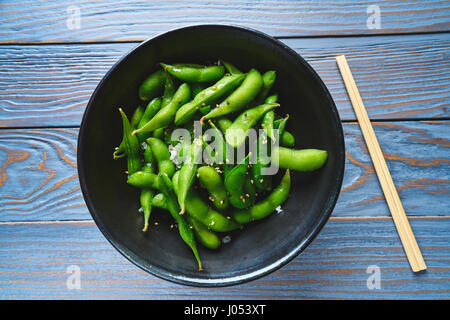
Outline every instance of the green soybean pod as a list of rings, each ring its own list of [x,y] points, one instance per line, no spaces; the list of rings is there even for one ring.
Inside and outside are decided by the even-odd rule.
[[[281,168],[290,169],[300,171],[311,171],[316,170],[322,167],[325,162],[327,158],[327,151],[315,149],[303,149],[297,150],[279,146],[275,146],[272,150],[272,159],[273,163]]]
[[[166,210],[168,210],[168,207],[167,200],[164,195],[163,193],[157,193],[152,199],[152,203],[151,201],[152,206],[158,208]]]
[[[265,72],[262,76],[262,83],[263,81],[262,87],[259,93],[256,97],[254,103],[254,105],[258,105],[263,103],[268,95],[268,94],[275,82],[276,78],[276,71],[272,70]]]
[[[247,106],[256,96],[259,92],[262,86],[262,77],[260,73],[255,69],[251,69],[239,87],[235,90],[224,100],[215,108],[211,110],[208,114],[202,117],[201,122],[203,122],[208,119],[214,118],[229,114],[233,112],[238,111]]]
[[[133,129],[134,130],[137,126],[144,113],[144,109],[140,106],[138,106],[133,114],[131,119],[130,124]],[[118,159],[123,157],[126,155],[125,151],[125,147],[123,137],[122,140],[119,146],[120,147],[116,147],[114,152],[113,153],[113,159]]]
[[[222,60],[221,61],[221,62],[225,67],[228,72],[232,75],[238,75],[243,74],[238,68],[229,62]]]
[[[149,224],[149,218],[151,213],[152,205],[152,201],[154,193],[152,189],[142,189],[140,195],[140,199],[141,207],[143,211],[144,215],[144,227],[142,231],[145,232],[147,231]]]
[[[173,97],[176,91],[174,80],[171,75],[167,75],[166,77],[163,94],[162,98],[162,102],[161,107],[164,107],[169,104]]]
[[[127,117],[121,108],[118,108],[122,118],[123,128],[123,135],[124,149],[127,156],[127,166],[128,174],[132,174],[140,170],[142,166],[140,155],[140,144],[137,137],[131,134],[132,128],[130,123]]]
[[[275,141],[274,128],[273,122],[275,117],[275,114],[273,110],[270,110],[264,114],[261,125],[262,129],[264,130],[266,134],[271,140]]]
[[[251,166],[252,178],[256,187],[258,191],[264,191],[262,190],[268,191],[272,189],[272,176],[262,174],[262,169],[268,167],[270,163],[270,158],[269,149],[266,147],[269,145],[267,136],[264,131],[259,134],[258,138],[257,147],[257,155],[256,162]],[[263,147],[266,146],[265,153]]]
[[[170,65],[162,63],[160,64],[164,69],[164,70],[180,80],[188,82],[199,82],[203,83],[216,81],[223,77],[225,73],[225,68],[222,66],[217,66],[217,65],[202,67],[197,67],[185,65]]]
[[[289,119],[289,115],[288,114],[285,118],[279,119],[274,121],[274,128],[278,129],[279,130],[278,135],[280,136],[279,139],[279,144],[282,146],[289,147],[293,147],[295,144],[295,138],[291,133],[286,130],[285,131],[285,126],[288,119]]]
[[[185,203],[188,192],[191,186],[195,179],[197,167],[198,167],[197,158],[198,154],[202,151],[202,143],[201,138],[196,138],[192,143],[189,150],[190,154],[186,159],[179,171],[178,181],[177,185],[178,189],[177,195],[179,204],[181,209],[180,214],[184,214],[186,208]]]
[[[210,166],[202,166],[197,169],[197,176],[200,182],[207,190],[210,196],[210,199],[213,203],[216,208],[221,211],[227,209],[229,204],[228,199],[227,191],[223,182],[221,176],[216,169]]]
[[[153,137],[149,137],[146,141],[148,145],[151,149],[154,157],[156,161],[158,167],[158,171],[167,174],[171,178],[175,171],[175,165],[170,158],[170,152],[166,144],[161,139]]]
[[[202,264],[195,241],[195,237],[193,232],[190,228],[189,225],[183,217],[183,216],[179,214],[180,210],[177,200],[175,195],[171,189],[172,183],[169,177],[163,173],[158,173],[158,179],[161,180],[160,187],[162,192],[167,200],[167,206],[170,213],[178,225],[178,230],[180,235],[183,240],[191,249],[197,261],[198,265],[199,271],[203,270]]]
[[[165,82],[166,76],[165,72],[162,70],[158,70],[146,78],[140,86],[138,90],[138,95],[140,99],[144,101],[148,101],[152,99],[158,95],[161,91],[163,87]]]
[[[250,128],[257,123],[260,118],[267,112],[272,109],[279,106],[279,104],[264,104],[259,106],[246,110],[242,113],[234,120],[232,124],[228,129],[225,134],[225,138],[228,144],[236,148],[240,147],[244,143]]]
[[[217,234],[210,230],[200,222],[188,215],[186,218],[187,222],[192,226],[197,240],[206,247],[210,249],[216,249],[221,246],[221,241],[217,235]]]
[[[286,172],[282,179],[280,183],[267,198],[247,209],[243,210],[238,210],[233,213],[234,220],[241,224],[244,224],[255,220],[259,220],[264,218],[271,214],[277,207],[283,204],[286,200],[290,192],[291,184],[290,171],[286,169]]]
[[[282,134],[280,140],[280,145],[287,147],[293,147],[295,144],[295,137],[289,132],[285,130]]]
[[[225,133],[228,128],[232,125],[233,121],[225,117],[221,117],[217,119],[217,125],[222,132]]]
[[[237,208],[246,208],[250,204],[246,200],[244,196],[244,187],[247,176],[248,163],[251,155],[250,152],[243,160],[234,167],[228,171],[226,175],[225,174],[224,184],[226,188],[230,195],[229,197],[229,201],[231,205]]]
[[[142,132],[151,132],[159,128],[165,128],[169,126],[173,121],[176,113],[179,107],[186,103],[190,98],[190,88],[187,83],[183,83],[177,90],[174,95],[171,101],[167,105],[160,109],[156,115],[146,124],[142,127],[134,131],[133,134],[136,134]]]
[[[195,191],[191,189],[188,193],[186,200],[186,211],[187,215],[191,216],[196,219],[209,228],[214,231],[221,232],[227,232],[238,229],[240,226],[234,221],[230,217],[226,217],[220,213],[209,207],[203,200]],[[179,170],[174,175],[172,179],[172,184],[174,188],[175,193],[177,193],[179,185],[178,179],[179,177]]]
[[[138,125],[134,128],[139,129],[149,122],[158,112],[161,108],[162,104],[162,99],[158,97],[153,99],[152,99],[148,104],[138,124]],[[144,141],[145,139],[149,137],[149,133],[138,133],[137,136],[140,142]]]
[[[267,103],[277,103],[278,99],[278,94],[275,94],[268,96],[265,100],[264,102]]]
[[[157,176],[155,173],[151,172],[148,170],[142,170],[134,173],[128,176],[127,183],[131,185],[132,186],[139,188],[148,188],[155,189],[159,190],[159,184],[158,186],[159,181],[157,180]]]
[[[154,130],[152,134],[153,137],[162,140],[164,139],[164,132],[165,128],[159,128],[155,130]]]
[[[203,90],[195,96],[193,100],[188,102],[179,108],[176,113],[174,121],[175,125],[179,125],[184,124],[190,120],[200,107],[205,106],[221,98],[232,90],[236,88],[244,79],[246,75],[238,75],[236,76],[225,76],[213,85]]]
[[[145,162],[144,167],[142,170],[142,171],[155,172],[156,162],[155,163],[155,158],[151,149],[147,144],[146,147],[144,150],[144,160]]]

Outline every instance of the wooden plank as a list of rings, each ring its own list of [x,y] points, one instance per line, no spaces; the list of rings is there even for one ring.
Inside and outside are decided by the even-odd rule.
[[[415,274],[411,272],[393,223],[389,218],[373,219],[333,219],[329,221],[319,235],[301,255],[279,270],[261,279],[245,284],[230,287],[213,289],[186,287],[162,280],[148,274],[136,267],[114,250],[101,234],[93,222],[39,223],[0,224],[0,299],[34,299],[38,298],[53,299],[209,299],[344,299],[448,299],[450,295],[450,240],[449,236],[450,218],[441,218],[411,218],[411,223],[429,267],[425,273]],[[67,267],[76,265],[80,268],[81,290],[68,290],[66,284],[68,276]],[[369,289],[366,282],[372,274],[367,272],[368,268],[379,267],[380,275],[380,288]]]
[[[450,53],[450,39],[444,34],[437,35],[414,35],[398,37],[394,36],[303,39],[284,39],[283,41],[302,55],[317,71],[329,89],[339,109],[342,120],[356,120],[355,116],[334,59],[337,54],[346,54],[371,119],[415,119],[449,117],[448,102],[450,98],[449,83]],[[87,103],[93,91],[102,77],[118,59],[136,45],[128,43],[115,44],[0,46],[0,81],[2,88],[0,95],[0,127],[78,126]]]
[[[272,0],[268,1],[216,0],[207,3],[197,0],[187,2],[178,0],[160,2],[150,1],[135,2],[109,1],[107,6],[101,2],[64,0],[48,2],[38,2],[30,0],[17,3],[10,1],[3,1],[1,6],[0,27],[0,41],[4,43],[39,42],[68,42],[142,40],[172,29],[194,24],[223,24],[240,25],[260,30],[273,36],[311,36],[407,33],[449,31],[450,4],[446,0],[423,1],[353,1],[347,0],[338,2],[326,1],[294,1]],[[370,27],[375,12],[373,6],[379,11],[379,26]]]
[[[76,142],[78,130],[74,129],[54,129],[50,130],[17,130],[1,131],[0,136],[0,185],[1,193],[0,207],[1,216],[9,220],[44,220],[48,219],[55,220],[63,220],[90,217],[86,209],[79,185],[76,167]]]
[[[450,141],[448,121],[422,122],[378,122],[372,123],[391,174],[407,215],[414,216],[428,215],[430,207],[438,215],[448,215],[449,198],[450,174],[448,170]],[[346,167],[343,185],[340,198],[334,211],[334,216],[390,216],[389,211],[360,129],[358,124],[354,123],[344,124],[346,151]]]
[[[13,130],[0,130],[0,221],[26,221],[90,219],[79,188],[76,169],[76,147],[77,129],[15,129]],[[409,216],[448,216],[450,176],[448,171],[450,139],[450,121],[420,122],[374,122],[374,128],[406,211]],[[379,216],[389,217],[390,213],[386,204],[358,125],[354,123],[344,123],[346,147],[346,169],[341,194],[333,214],[336,217],[361,216]]]

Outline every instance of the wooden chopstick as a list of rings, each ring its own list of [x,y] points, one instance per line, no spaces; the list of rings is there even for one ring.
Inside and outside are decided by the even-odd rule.
[[[421,253],[397,192],[380,147],[357,87],[346,59],[344,55],[335,57],[359,123],[380,183],[394,222],[413,272],[418,272],[426,269],[427,267]]]

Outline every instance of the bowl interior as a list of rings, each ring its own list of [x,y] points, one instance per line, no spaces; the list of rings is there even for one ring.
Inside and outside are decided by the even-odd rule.
[[[118,62],[105,77],[95,91],[88,106],[80,129],[78,151],[78,164],[81,187],[92,216],[105,236],[123,255],[142,268],[162,278],[190,285],[213,286],[234,284],[253,279],[276,269],[298,254],[318,232],[329,216],[339,193],[343,174],[344,148],[341,123],[331,97],[322,82],[305,61],[280,42],[257,32],[239,28],[222,26],[200,26],[181,29],[164,34],[141,44]],[[228,60],[244,71],[254,67],[261,72],[277,70],[276,84],[272,91],[279,94],[281,113],[290,115],[287,128],[296,138],[296,148],[316,148],[328,150],[330,156],[322,169],[309,174],[293,172],[291,193],[281,213],[275,213],[263,221],[251,224],[236,232],[221,236],[230,236],[231,240],[216,251],[206,249],[198,244],[205,271],[198,272],[195,260],[190,250],[181,240],[176,229],[171,229],[172,219],[168,213],[154,209],[151,216],[151,225],[147,233],[142,233],[143,216],[139,212],[139,191],[126,183],[126,160],[112,160],[112,150],[121,142],[122,126],[118,107],[122,107],[129,116],[139,103],[137,96],[137,88],[146,76],[157,69],[159,62],[192,62],[203,63],[216,61],[220,58]]]

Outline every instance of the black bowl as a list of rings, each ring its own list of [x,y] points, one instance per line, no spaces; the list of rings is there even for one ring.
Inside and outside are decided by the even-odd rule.
[[[339,195],[344,171],[344,143],[342,127],[338,113],[329,91],[311,66],[294,51],[281,42],[260,32],[244,28],[220,25],[203,25],[177,29],[143,42],[119,60],[103,78],[94,92],[88,104],[82,121],[78,139],[78,170],[81,187],[88,208],[99,229],[115,248],[137,266],[159,277],[182,284],[198,286],[221,286],[237,284],[258,278],[280,268],[304,250],[321,229],[330,216]],[[151,221],[158,221],[158,226],[151,225],[147,233],[141,232],[143,221],[142,215],[138,213],[139,203],[139,191],[127,185],[125,172],[126,160],[112,160],[112,151],[121,141],[122,125],[118,109],[120,105],[129,116],[139,103],[137,89],[143,79],[158,68],[158,62],[181,62],[204,63],[217,61],[219,58],[230,61],[242,70],[248,70],[253,66],[261,71],[277,70],[277,79],[273,92],[279,93],[280,112],[289,114],[288,128],[296,138],[296,148],[317,148],[327,150],[329,155],[326,164],[319,170],[308,174],[293,172],[291,193],[280,214],[275,213],[260,222],[251,224],[231,235],[231,241],[225,244],[217,251],[199,248],[205,271],[199,272],[192,253],[179,236],[177,231],[169,227],[173,222],[166,212],[153,210]]]

